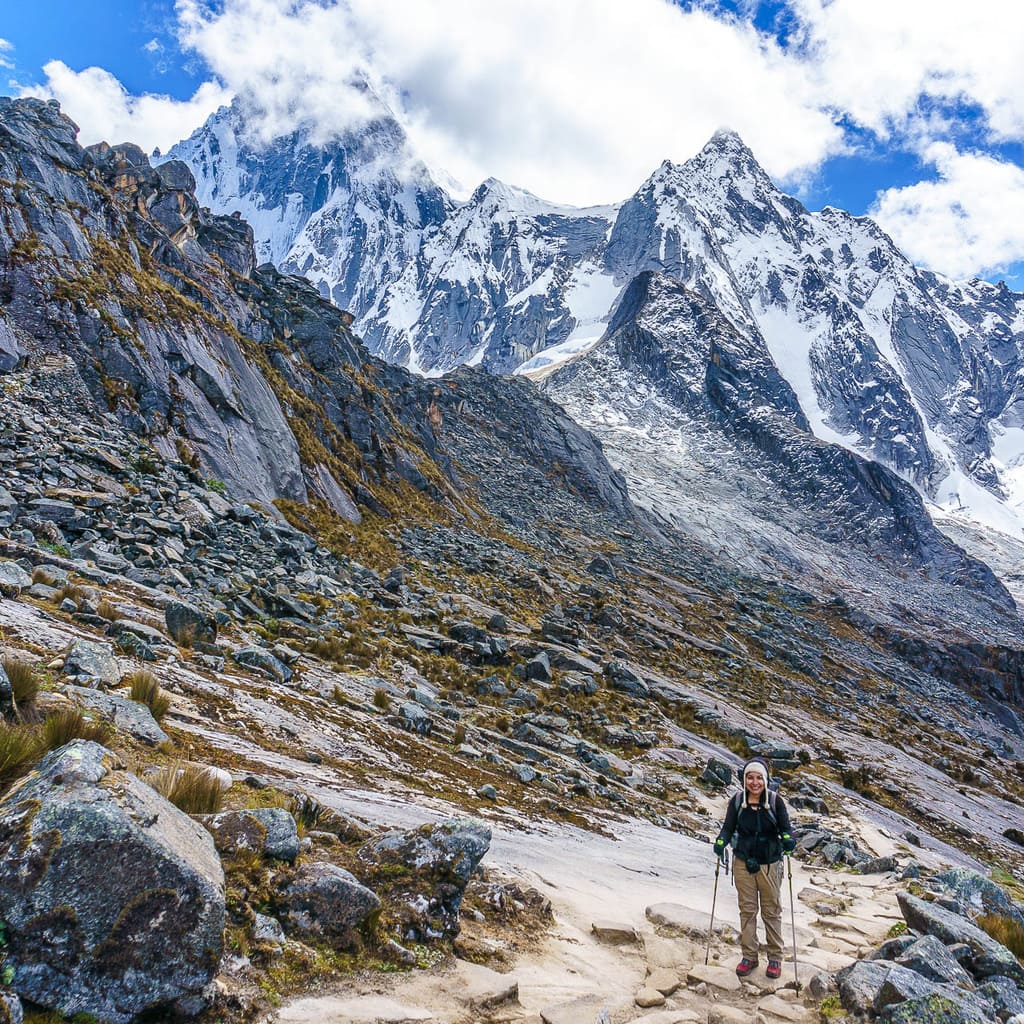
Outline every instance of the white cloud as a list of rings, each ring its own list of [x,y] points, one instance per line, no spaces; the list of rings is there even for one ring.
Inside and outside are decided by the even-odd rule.
[[[55,60],[44,65],[45,85],[20,89],[20,94],[59,99],[64,112],[80,126],[79,141],[84,145],[105,141],[115,144],[131,141],[148,151],[157,146],[166,148],[187,135],[220,106],[230,101],[231,95],[218,83],[211,81],[203,83],[189,100],[179,101],[167,96],[150,94],[132,96],[115,77],[104,69],[92,67],[76,72],[61,61]]]
[[[912,130],[931,102],[977,104],[989,129],[996,137],[1024,139],[1024,6],[1017,0],[988,0],[984,3],[942,2],[923,0],[787,0],[803,28],[804,58],[815,70],[821,87],[821,102],[842,109],[862,125],[884,135]]]
[[[913,261],[956,278],[978,275],[995,275],[1024,258],[1024,168],[978,153],[961,153],[948,143],[934,143],[923,154],[937,169],[939,179],[881,191],[871,214]]]
[[[151,38],[142,48],[148,53],[158,53],[163,51],[163,47],[159,40],[155,38]]]
[[[792,32],[785,45],[752,27],[757,0],[741,0],[734,16],[723,12],[720,0],[694,0],[690,11],[669,0],[348,0],[176,0],[180,46],[206,64],[212,78],[189,100],[129,95],[112,75],[97,67],[75,72],[57,60],[46,66],[47,84],[33,93],[56,96],[82,127],[82,141],[133,139],[147,148],[183,138],[230,95],[241,95],[260,110],[258,127],[266,138],[305,125],[320,142],[372,117],[380,110],[362,81],[394,108],[419,154],[469,187],[492,175],[551,199],[580,204],[625,199],[663,159],[685,160],[721,126],[737,129],[775,179],[793,187],[808,179],[828,157],[851,145],[838,124],[852,122],[892,147],[929,155],[939,180],[880,193],[874,211],[915,259],[954,274],[979,273],[1023,257],[1005,204],[1019,194],[1021,168],[975,151],[990,141],[1024,139],[1024,4],[1011,0],[969,5],[931,0],[786,0]],[[984,185],[985,196],[958,193]],[[9,46],[0,39],[0,65]]]
[[[13,50],[13,44],[9,41],[3,38],[0,38],[0,68],[13,68],[13,64],[4,54],[12,50]]]
[[[805,67],[743,23],[716,18],[702,10],[686,12],[665,0],[559,0],[493,0],[485,5],[469,0],[350,0],[345,5],[283,0],[228,0],[214,12],[196,0],[178,0],[184,44],[197,50],[229,89],[258,99],[266,111],[265,124],[272,133],[307,121],[327,136],[367,114],[365,98],[349,86],[353,76],[366,68],[376,89],[402,109],[414,142],[427,158],[472,186],[490,174],[550,198],[574,202],[606,202],[626,197],[665,158],[685,160],[723,124],[739,130],[771,172],[784,177],[813,166],[843,143],[830,113],[817,106],[816,87]]]

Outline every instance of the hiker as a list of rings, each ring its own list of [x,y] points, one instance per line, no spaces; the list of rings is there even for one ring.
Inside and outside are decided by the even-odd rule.
[[[735,833],[736,838],[733,875],[737,893],[741,927],[740,937],[742,958],[736,968],[737,976],[746,977],[758,966],[757,914],[759,909],[765,927],[768,962],[766,973],[769,978],[780,978],[784,944],[782,926],[781,890],[783,876],[782,857],[792,853],[795,847],[788,812],[782,797],[769,789],[770,776],[767,762],[761,758],[754,758],[745,764],[743,770],[743,791],[730,799],[724,823],[714,846],[717,857],[722,860]]]

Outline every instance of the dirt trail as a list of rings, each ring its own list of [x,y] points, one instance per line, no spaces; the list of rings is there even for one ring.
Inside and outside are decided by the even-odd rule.
[[[897,884],[891,876],[866,877],[794,864],[793,883],[801,996],[795,991],[792,952],[788,952],[782,978],[772,983],[760,970],[742,985],[735,975],[737,912],[731,878],[720,878],[710,965],[703,966],[715,875],[710,846],[644,822],[622,823],[614,840],[570,829],[531,831],[496,828],[487,867],[537,888],[551,900],[556,923],[539,949],[519,959],[505,975],[460,960],[441,973],[419,972],[353,984],[331,998],[298,1000],[282,1008],[277,1020],[291,1024],[397,1024],[408,1020],[450,1024],[486,1021],[538,1024],[620,1024],[641,1019],[646,1024],[817,1021],[818,1014],[807,985],[813,973],[838,969],[877,944],[899,917],[895,896]],[[360,813],[407,825],[408,808],[382,803],[370,808],[362,802]],[[788,883],[783,885],[786,941],[792,937]],[[879,853],[888,852],[892,841],[874,832]]]

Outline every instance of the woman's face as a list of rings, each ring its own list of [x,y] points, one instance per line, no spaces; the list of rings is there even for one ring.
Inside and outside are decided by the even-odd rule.
[[[752,796],[757,796],[761,794],[764,789],[764,780],[762,775],[758,772],[747,772],[745,775],[745,787]]]

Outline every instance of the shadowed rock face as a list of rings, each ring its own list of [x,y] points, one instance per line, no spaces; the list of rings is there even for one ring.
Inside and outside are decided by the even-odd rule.
[[[148,438],[165,457],[197,462],[205,475],[225,482],[237,500],[319,500],[348,521],[359,521],[361,507],[384,513],[399,481],[448,504],[462,483],[427,416],[432,390],[428,382],[373,359],[350,329],[351,319],[302,278],[284,276],[268,263],[257,267],[251,227],[237,217],[212,215],[197,204],[190,170],[174,160],[154,169],[138,146],[101,144],[84,150],[75,143],[76,128],[53,103],[4,99],[0,103],[0,310],[0,370],[49,354],[70,354],[93,398],[111,408],[125,426]],[[534,390],[528,400],[539,440],[554,439],[549,459],[573,464],[576,455],[557,439],[567,431],[565,416]],[[578,471],[599,494],[613,475],[596,445],[573,426],[586,459]]]
[[[203,828],[132,775],[116,767],[114,756],[94,742],[75,741],[45,757],[33,773],[0,801],[0,914],[7,926],[6,963],[14,969],[14,987],[20,996],[68,1015],[81,1012],[122,1024],[144,1011],[201,995],[218,968],[225,914],[223,872],[211,838]]]
[[[740,443],[746,449],[744,472],[770,476],[778,495],[806,513],[814,531],[825,540],[853,543],[919,567],[938,580],[976,587],[1007,609],[1013,607],[1012,599],[988,567],[970,557],[934,528],[915,489],[884,466],[814,437],[791,387],[778,371],[758,331],[738,332],[713,304],[664,275],[645,272],[629,285],[600,347],[554,375],[546,386],[555,397],[570,398],[595,388],[622,393],[622,385],[604,365],[610,350],[618,370],[636,386],[654,388],[670,407]]]

